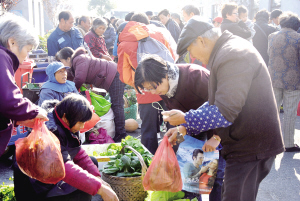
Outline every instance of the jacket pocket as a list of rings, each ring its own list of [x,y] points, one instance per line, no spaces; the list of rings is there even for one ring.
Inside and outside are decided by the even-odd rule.
[[[101,89],[101,86],[105,83],[106,77],[106,76],[101,75],[97,75],[95,79],[94,78],[94,83],[93,83],[96,87],[100,87]]]

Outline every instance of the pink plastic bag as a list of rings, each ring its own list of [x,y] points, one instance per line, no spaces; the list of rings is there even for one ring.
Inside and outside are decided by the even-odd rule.
[[[98,134],[94,132],[90,134],[89,138],[90,144],[100,144],[111,143],[115,143],[112,138],[108,135],[106,129],[100,128],[99,127],[98,132],[100,134]]]
[[[154,156],[151,164],[147,171],[143,180],[143,185],[145,190],[149,191],[162,191],[177,192],[182,190],[183,183],[181,177],[180,168],[176,156],[172,147],[168,140],[167,135],[163,139]]]

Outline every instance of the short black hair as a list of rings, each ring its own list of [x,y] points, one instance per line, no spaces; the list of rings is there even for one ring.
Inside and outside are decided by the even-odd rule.
[[[255,16],[256,17],[254,17],[256,21],[259,20],[266,22],[268,22],[270,17],[269,18],[270,14],[269,11],[268,11],[265,9],[258,11]]]
[[[237,4],[235,3],[225,3],[227,4],[223,4],[221,12],[222,12],[222,16],[224,20],[225,19],[228,17],[225,15],[229,14],[227,15],[232,15],[233,10],[238,8]]]
[[[165,9],[164,9],[158,13],[158,16],[162,15],[166,16],[170,15],[170,14],[169,10]]]
[[[203,154],[203,151],[200,149],[195,149],[193,152],[192,157],[193,161],[195,156],[196,159],[199,153]]]
[[[125,21],[130,21],[132,16],[134,15],[134,11],[133,11],[129,13],[125,16]]]
[[[147,11],[145,14],[148,16],[153,16],[153,12],[151,11]]]
[[[281,28],[290,28],[296,31],[299,29],[300,25],[300,20],[297,14],[290,12],[284,12],[281,16],[280,14],[279,20]]]
[[[81,16],[79,19],[78,25],[79,24],[80,25],[82,21],[86,23],[88,19],[91,19],[87,16]]]
[[[64,11],[60,12],[60,13],[58,17],[60,22],[61,19],[63,19],[66,21],[69,20],[70,16],[72,16],[72,14],[68,11]]]
[[[143,89],[143,85],[145,82],[154,83],[158,85],[162,83],[162,79],[165,78],[166,78],[168,71],[166,66],[159,62],[154,59],[146,59],[138,64],[138,65],[135,72],[135,77],[134,84],[137,91],[141,94],[143,93],[138,89]]]
[[[270,17],[271,20],[275,18],[275,19],[280,16],[283,12],[279,9],[276,9],[272,11]]]
[[[146,24],[146,25],[150,24],[150,22],[146,14],[142,13],[136,13],[131,17],[131,21],[134,21]]]
[[[113,15],[110,19],[110,21],[114,19],[116,19]]]
[[[240,5],[238,8],[238,12],[239,16],[241,13],[245,13],[249,11],[248,10],[244,5]]]
[[[56,105],[56,110],[59,117],[61,118],[65,115],[66,119],[68,120],[70,125],[68,126],[71,128],[77,124],[75,123],[81,122],[85,122],[91,119],[92,117],[92,113],[93,113],[89,102],[86,98],[81,95],[73,93],[68,95],[61,101]]]
[[[68,58],[72,58],[72,56],[74,52],[74,50],[72,48],[68,47],[64,47],[64,48],[57,52],[55,56],[55,58],[58,62],[59,61],[62,59],[67,60]]]
[[[199,8],[195,7],[197,6],[191,5],[187,5],[183,7],[182,10],[185,11],[186,14],[190,15],[192,13],[195,15],[200,15],[200,11]]]
[[[171,16],[172,17],[180,20],[181,21],[180,15],[177,13],[172,13]]]

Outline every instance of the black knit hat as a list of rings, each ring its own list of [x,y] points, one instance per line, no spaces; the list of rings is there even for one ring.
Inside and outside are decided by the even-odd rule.
[[[181,56],[186,52],[187,52],[187,49],[194,40],[199,36],[203,34],[207,31],[215,27],[212,24],[205,21],[199,16],[194,16],[187,22],[182,31],[179,37],[177,45],[177,53],[180,57]]]

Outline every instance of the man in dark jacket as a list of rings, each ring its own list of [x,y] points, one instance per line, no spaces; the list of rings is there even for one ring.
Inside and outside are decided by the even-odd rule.
[[[176,43],[177,43],[181,30],[178,24],[171,18],[170,13],[167,9],[163,9],[158,15],[158,16],[160,19],[160,20],[166,27],[170,32],[174,39]]]
[[[255,17],[256,21],[254,25],[254,30],[255,28],[256,33],[253,38],[253,44],[255,48],[256,48],[263,58],[267,66],[268,66],[269,60],[269,56],[267,52],[268,48],[268,36],[272,33],[276,31],[279,31],[279,29],[274,26],[270,24],[268,24],[269,18],[269,12],[266,10],[262,10],[258,12]]]
[[[252,201],[256,199],[257,194],[260,182],[267,176],[271,169],[276,155],[284,151],[283,141],[281,132],[278,112],[269,73],[264,61],[255,48],[249,42],[238,37],[227,31],[222,34],[213,25],[203,21],[199,18],[193,17],[187,24],[179,39],[177,53],[181,54],[188,50],[194,58],[195,57],[205,64],[210,71],[208,91],[208,101],[196,110],[191,110],[186,113],[178,114],[164,119],[170,122],[184,123],[180,130],[184,132],[185,127],[188,133],[194,131],[204,131],[210,129],[216,129],[217,134],[221,139],[222,148],[221,153],[226,162],[224,181],[222,189],[222,201],[229,201],[235,200]],[[170,137],[169,141],[173,142],[176,141],[177,132],[169,133]],[[171,115],[174,111],[167,112]],[[206,145],[210,149],[209,144]]]
[[[237,4],[233,3],[227,3],[229,4],[224,4],[222,8],[222,14],[223,20],[221,26],[221,31],[223,32],[226,30],[230,31],[232,33],[245,39],[251,37],[251,31],[243,21],[238,19],[238,8]]]

